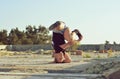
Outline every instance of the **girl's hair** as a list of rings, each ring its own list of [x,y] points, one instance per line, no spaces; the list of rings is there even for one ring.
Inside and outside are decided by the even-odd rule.
[[[57,21],[49,27],[49,30],[53,30],[54,28],[58,26],[62,23],[66,24],[62,21]]]
[[[55,27],[59,26],[61,23],[65,23],[62,21],[56,21],[54,24]]]

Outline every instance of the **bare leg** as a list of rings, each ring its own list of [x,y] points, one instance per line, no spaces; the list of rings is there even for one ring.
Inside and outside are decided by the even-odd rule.
[[[70,63],[71,62],[71,58],[68,53],[65,53],[64,56],[65,60],[62,62],[66,63]]]

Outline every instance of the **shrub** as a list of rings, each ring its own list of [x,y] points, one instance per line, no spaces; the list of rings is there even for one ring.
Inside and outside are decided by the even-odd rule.
[[[86,54],[82,56],[84,57],[82,58],[91,58],[90,54]]]

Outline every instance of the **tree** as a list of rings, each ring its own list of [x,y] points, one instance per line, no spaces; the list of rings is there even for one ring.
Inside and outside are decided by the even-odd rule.
[[[105,46],[106,45],[110,44],[110,42],[106,40],[105,42]]]
[[[7,30],[4,30],[0,31],[0,40],[1,44],[7,44],[8,43],[7,40]]]
[[[32,45],[33,43],[34,42],[30,39],[25,38],[23,39],[22,40],[22,44],[25,45]]]
[[[33,27],[30,25],[29,24],[26,28],[26,32],[30,34],[34,33],[33,32]]]
[[[44,26],[40,25],[38,29],[38,32],[44,35],[49,33],[48,29]]]
[[[11,45],[24,44],[43,44],[50,43],[51,39],[51,36],[49,35],[49,31],[45,26],[41,26],[41,25],[37,27],[35,26],[27,25],[29,26],[27,26],[25,31],[21,31],[17,28],[13,29],[12,28],[10,32],[7,36],[7,31],[5,30],[0,31],[0,44],[7,44]]]
[[[110,42],[106,40],[105,42],[105,46],[104,46],[106,50],[108,50],[112,47],[111,46]]]
[[[27,38],[31,39],[33,42],[33,44],[43,44],[48,43],[50,39],[49,40],[50,36],[48,35],[49,33],[48,29],[44,26],[40,25],[40,27],[39,25],[37,29],[36,26],[32,26],[30,25],[26,27],[26,32]]]
[[[24,31],[21,31],[17,28],[15,29],[14,30],[19,40],[20,39],[26,38],[26,33],[25,35]]]
[[[116,45],[118,44],[114,41],[113,44]]]
[[[41,26],[41,24],[38,28],[37,37],[38,40],[42,42],[39,42],[39,44],[42,43],[43,44],[47,43],[50,39],[49,40],[50,36],[48,35],[49,31],[45,26]]]
[[[16,34],[14,29],[12,29],[9,35],[10,44],[15,45],[16,45],[18,40],[18,36]]]

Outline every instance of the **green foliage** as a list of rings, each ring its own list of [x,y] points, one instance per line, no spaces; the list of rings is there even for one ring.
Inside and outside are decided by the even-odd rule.
[[[85,54],[84,53],[83,58],[91,58],[91,55],[89,54]]]
[[[106,45],[110,44],[110,42],[106,40],[105,42],[105,46]]]
[[[98,54],[97,58],[101,58],[100,54],[99,56]]]
[[[78,49],[79,43],[75,43],[74,45],[70,47],[70,51],[76,51]]]
[[[23,39],[22,40],[22,44],[28,44],[26,45],[30,44],[33,44],[33,41],[30,39],[25,38]]]
[[[0,30],[0,40],[1,44],[7,44],[7,31],[6,30],[2,30],[1,32]]]
[[[20,45],[23,44],[21,45],[26,44],[24,45],[33,44],[45,44],[50,42],[51,38],[50,34],[49,36],[49,32],[48,29],[44,26],[39,25],[37,29],[36,26],[34,26],[28,25],[27,27],[26,25],[26,30],[25,31],[21,31],[17,28],[13,29],[12,28],[10,32],[7,36],[7,31],[5,30],[0,31],[0,44],[15,45]]]

